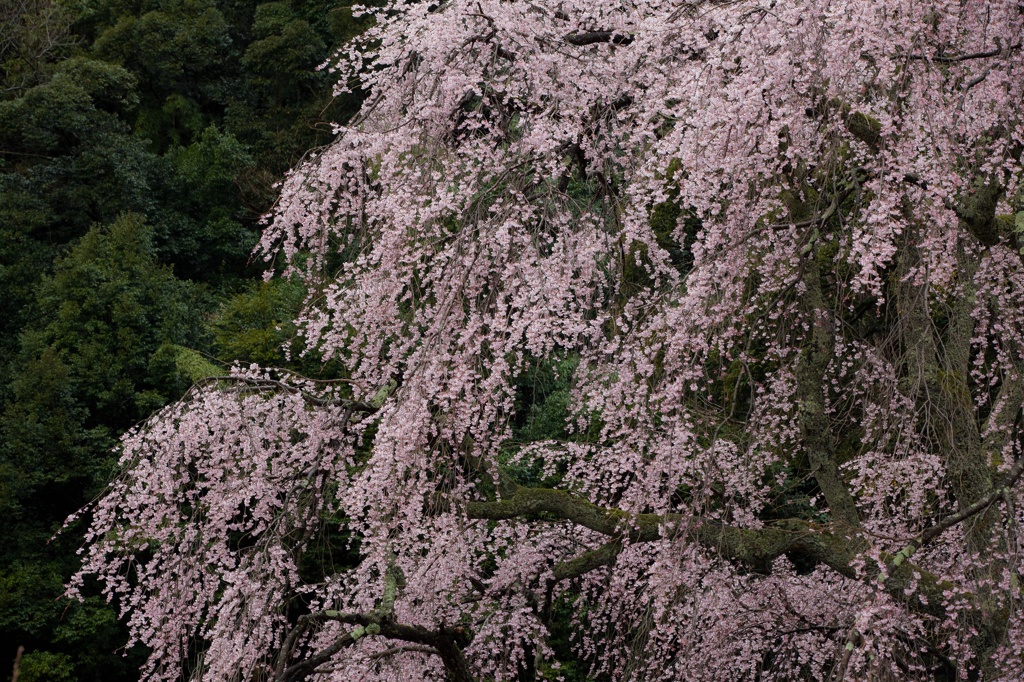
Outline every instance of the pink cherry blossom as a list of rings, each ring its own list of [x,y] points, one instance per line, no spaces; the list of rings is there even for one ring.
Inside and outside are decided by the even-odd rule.
[[[123,472],[94,506],[81,576],[97,576],[151,656],[143,674],[151,680],[481,680],[562,679],[567,654],[594,680],[1015,680],[1024,678],[1024,640],[1018,534],[1024,502],[1021,407],[1024,402],[1024,271],[1018,234],[1024,229],[1024,9],[1018,0],[778,0],[626,2],[451,0],[438,4],[395,1],[370,11],[375,25],[331,61],[339,91],[361,89],[368,95],[361,113],[287,179],[258,251],[282,271],[306,279],[310,293],[300,324],[307,349],[346,367],[347,383],[316,382],[281,370],[247,368],[205,383],[123,438]],[[571,395],[564,438],[516,441],[517,382],[533,367],[562,361]],[[359,564],[306,583],[298,567],[322,533],[341,524],[358,539]],[[571,654],[553,644],[553,626],[569,612]]]

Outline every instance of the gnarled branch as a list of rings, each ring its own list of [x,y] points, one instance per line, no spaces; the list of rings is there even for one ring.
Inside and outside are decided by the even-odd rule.
[[[774,521],[759,529],[739,528],[710,519],[676,514],[632,514],[619,509],[602,507],[567,491],[517,486],[512,494],[502,500],[468,502],[465,508],[470,519],[523,520],[547,517],[574,523],[619,540],[646,542],[685,535],[706,548],[755,570],[767,570],[776,558],[787,555],[813,563],[826,565],[847,578],[863,580],[872,579],[853,565],[870,546],[863,538],[838,532],[831,527],[796,518]],[[912,552],[905,549],[894,555],[882,554],[879,582],[890,596],[922,615],[945,619],[948,615],[943,604],[943,593],[953,586],[928,571],[907,561]],[[569,577],[595,568],[617,552],[613,542],[559,566],[559,572]],[[974,505],[940,522],[921,535],[930,542],[945,530],[982,511],[999,497],[994,493]],[[1016,483],[1024,471],[1024,459],[1011,471],[1000,491]],[[916,590],[909,589],[916,579]]]

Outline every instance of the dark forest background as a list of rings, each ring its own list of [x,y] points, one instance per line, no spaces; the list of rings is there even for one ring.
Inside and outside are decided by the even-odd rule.
[[[345,120],[359,105],[359,96],[332,97],[330,75],[317,69],[336,47],[365,27],[345,4],[323,0],[1,0],[0,5],[0,679],[12,677],[19,647],[18,682],[135,679],[144,651],[124,649],[128,635],[97,588],[88,584],[83,603],[63,599],[63,585],[76,568],[83,527],[78,523],[51,540],[68,515],[96,496],[115,473],[118,435],[182,394],[196,379],[236,362],[287,364],[281,350],[293,333],[289,325],[305,295],[300,284],[280,279],[263,283],[263,264],[249,262],[262,215],[273,205],[276,182],[309,150],[331,139],[331,123]]]

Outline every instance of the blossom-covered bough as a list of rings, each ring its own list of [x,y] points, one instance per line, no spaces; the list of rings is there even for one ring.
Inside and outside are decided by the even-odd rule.
[[[735,0],[641,0],[634,2],[451,0],[441,3],[392,3],[376,11],[376,25],[336,58],[340,84],[367,92],[362,113],[288,179],[260,249],[288,275],[304,277],[311,291],[301,325],[308,349],[345,370],[331,382],[253,366],[206,382],[124,438],[124,471],[93,509],[82,577],[97,575],[151,653],[149,679],[268,680],[793,680],[1022,679],[1024,660],[1019,527],[1024,501],[1021,406],[1024,401],[1024,204],[1021,157],[1024,140],[1024,6],[1017,0]],[[564,434],[523,441],[523,377],[540,367],[555,368],[570,393]],[[324,551],[325,538],[342,528],[352,539],[338,551]]]

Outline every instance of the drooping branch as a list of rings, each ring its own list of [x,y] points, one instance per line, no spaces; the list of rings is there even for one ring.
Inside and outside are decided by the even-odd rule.
[[[412,651],[436,654],[441,658],[451,682],[474,682],[458,640],[463,633],[456,630],[432,630],[419,626],[412,626],[394,622],[393,618],[383,619],[370,613],[356,614],[345,614],[330,612],[315,614],[314,620],[332,620],[356,625],[352,630],[344,634],[323,650],[289,667],[276,679],[280,682],[291,682],[304,679],[322,665],[328,662],[344,649],[356,643],[364,636],[380,636],[413,644],[415,648],[402,647],[400,651]]]
[[[600,568],[613,565],[624,546],[620,538],[613,538],[610,542],[588,551],[573,559],[564,561],[556,564],[552,567],[551,575],[546,582],[543,603],[541,610],[542,619],[547,621],[550,616],[555,586],[562,581],[580,577]]]

